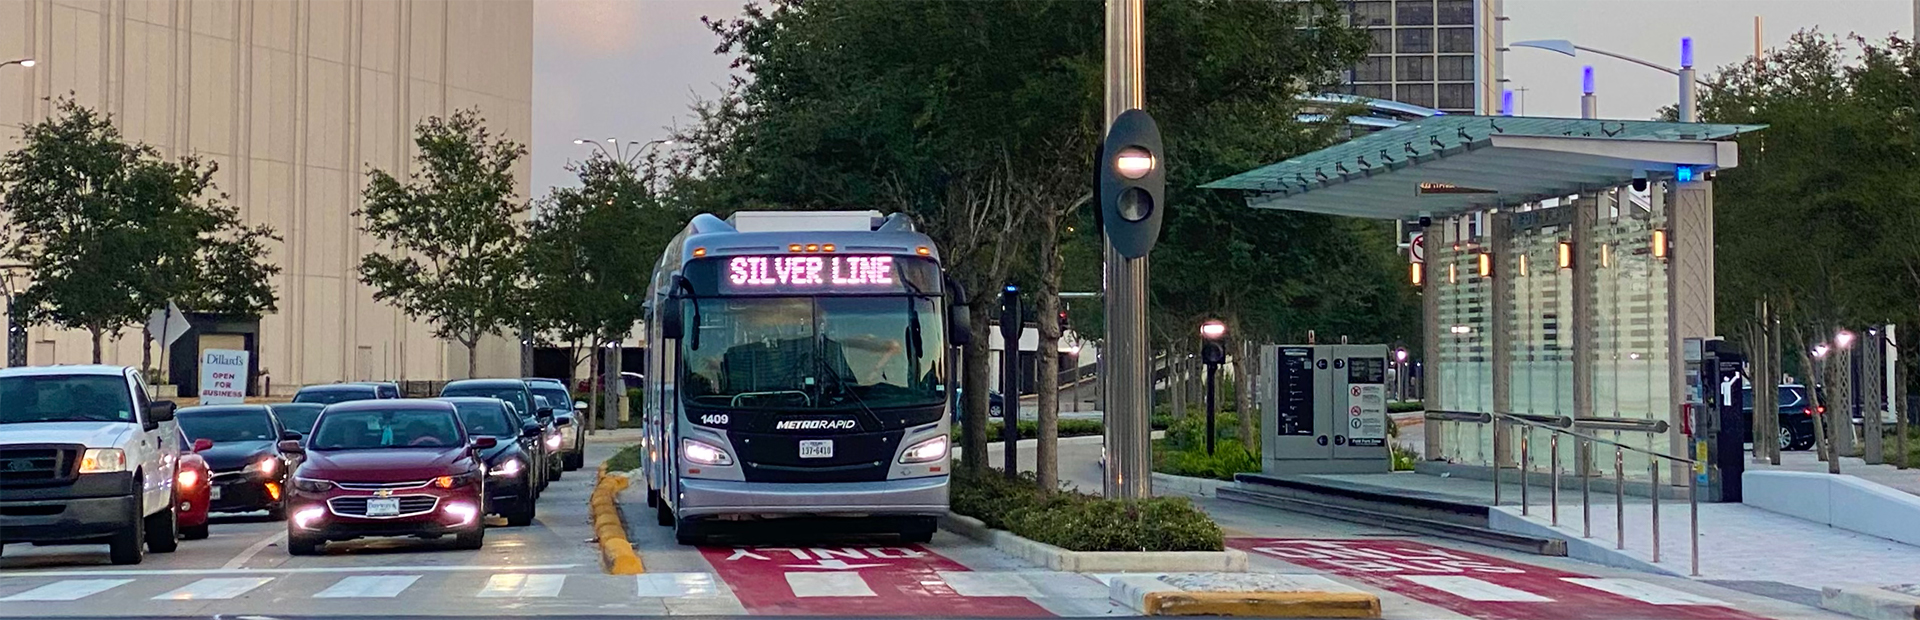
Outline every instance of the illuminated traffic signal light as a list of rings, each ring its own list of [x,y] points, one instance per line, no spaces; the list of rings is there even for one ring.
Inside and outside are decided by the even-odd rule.
[[[1102,223],[1115,251],[1127,258],[1139,258],[1147,255],[1157,240],[1165,207],[1163,202],[1165,177],[1161,137],[1156,122],[1144,111],[1135,109],[1126,111],[1114,119],[1104,140],[1098,165],[1098,189]]]

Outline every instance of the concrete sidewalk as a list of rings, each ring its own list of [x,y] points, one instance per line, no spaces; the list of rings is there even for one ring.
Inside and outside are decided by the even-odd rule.
[[[1840,468],[1842,475],[1853,476],[1911,494],[1920,495],[1920,469],[1901,470],[1890,464],[1869,465],[1861,458],[1841,457]],[[1749,461],[1747,466],[1750,471],[1792,471],[1822,473],[1828,473],[1827,463],[1819,460],[1813,450],[1812,451],[1782,452],[1782,463],[1778,466],[1762,462]],[[1914,463],[1915,467],[1920,467],[1920,463]]]

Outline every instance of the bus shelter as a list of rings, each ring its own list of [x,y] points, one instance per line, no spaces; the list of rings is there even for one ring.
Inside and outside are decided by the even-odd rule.
[[[1204,188],[1243,191],[1248,207],[1403,221],[1415,250],[1409,277],[1422,288],[1426,408],[1430,411],[1495,413],[1553,420],[1666,454],[1687,454],[1680,406],[1685,390],[1683,339],[1712,337],[1714,328],[1713,179],[1716,171],[1737,166],[1737,145],[1727,139],[1760,126],[1665,122],[1449,115],[1425,118],[1207,184]],[[1488,420],[1429,418],[1423,457],[1466,466],[1512,466],[1515,446],[1511,436],[1500,436]],[[1647,472],[1648,462],[1626,463],[1628,471]],[[1575,456],[1567,452],[1563,466],[1574,467]]]

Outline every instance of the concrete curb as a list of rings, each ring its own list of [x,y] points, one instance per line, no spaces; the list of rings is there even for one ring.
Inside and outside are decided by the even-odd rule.
[[[1183,476],[1154,472],[1152,476],[1152,487],[1156,493],[1168,492],[1205,498],[1213,498],[1218,488],[1234,486],[1236,482],[1203,478]]]
[[[608,574],[623,575],[639,574],[644,572],[644,567],[627,537],[625,526],[618,508],[617,495],[629,485],[629,479],[624,475],[608,473],[604,463],[598,470],[596,483],[590,499],[590,512],[603,567]]]
[[[1827,587],[1822,589],[1821,605],[1823,609],[1868,620],[1920,620],[1920,597],[1880,588],[1859,587],[1849,588]],[[1920,594],[1920,586],[1909,585],[1904,587]]]
[[[1246,572],[1248,565],[1248,554],[1239,550],[1174,552],[1089,552],[1073,551],[1021,537],[1010,532],[988,528],[981,520],[950,513],[941,519],[941,526],[950,531],[988,544],[1000,551],[1051,570],[1069,572],[1106,573],[1189,571]]]
[[[1190,573],[1163,575],[1120,575],[1109,578],[1110,600],[1144,616],[1218,616],[1316,618],[1380,618],[1382,611],[1378,597],[1317,575],[1214,573]]]

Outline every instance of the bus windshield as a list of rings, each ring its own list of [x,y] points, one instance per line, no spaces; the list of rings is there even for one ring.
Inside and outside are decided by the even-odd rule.
[[[689,404],[702,407],[765,408],[789,410],[874,409],[941,404],[944,398],[944,324],[932,300],[918,296],[855,297],[821,297],[698,298],[697,314],[689,305],[689,325],[697,316],[700,333],[697,350],[693,338],[681,339],[687,374],[682,388]]]

